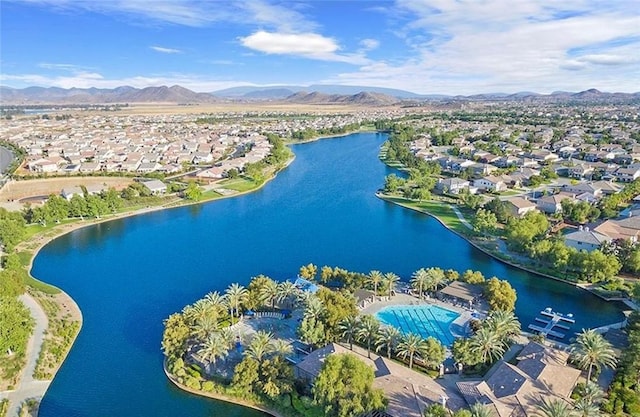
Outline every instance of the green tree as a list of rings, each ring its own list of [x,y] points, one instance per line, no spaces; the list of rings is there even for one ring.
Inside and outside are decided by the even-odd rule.
[[[495,277],[493,277],[485,283],[484,292],[491,310],[513,311],[515,308],[515,304],[517,297],[515,291],[508,281],[504,280],[500,280]]]
[[[32,332],[35,323],[28,310],[16,297],[0,296],[0,358],[14,354],[23,355],[26,351],[27,342]]]
[[[199,201],[202,196],[202,188],[194,181],[190,181],[187,186],[183,193],[186,199],[193,201]]]
[[[599,370],[602,366],[615,367],[617,360],[611,344],[600,334],[590,329],[579,333],[574,343],[570,345],[571,358],[576,361],[581,368],[588,370],[587,377],[587,381],[591,380],[592,371],[594,367]]]
[[[340,338],[341,332],[339,324],[346,318],[357,316],[358,312],[357,308],[356,301],[352,294],[346,291],[333,291],[326,288],[321,288],[316,293],[316,295],[324,307],[319,317],[324,326],[325,334],[325,342],[334,341]]]
[[[171,315],[163,322],[165,327],[164,329],[162,343],[162,350],[165,356],[171,360],[175,359],[181,356],[185,353],[186,341],[190,334],[190,330],[186,323],[182,314],[178,313],[175,313]]]
[[[235,366],[231,384],[239,394],[250,394],[254,392],[254,388],[260,378],[259,367],[259,363],[254,359],[248,356],[245,356],[242,361]]]
[[[326,416],[347,417],[363,414],[370,411],[385,409],[386,402],[382,390],[373,388],[374,373],[372,369],[353,355],[346,353],[344,354],[334,354],[327,357],[312,389],[315,402],[322,407]]]
[[[309,265],[304,265],[300,267],[299,275],[303,278],[309,280],[314,280],[316,276],[318,271],[317,266],[311,263],[307,264]]]
[[[477,211],[471,223],[475,232],[483,234],[491,234],[495,232],[497,225],[497,219],[495,214],[488,210],[480,208]]]
[[[429,280],[429,276],[425,268],[420,268],[412,274],[412,279],[411,277],[410,283],[413,289],[417,290],[419,298],[422,299],[423,290],[427,287]]]
[[[260,364],[266,356],[272,352],[272,334],[261,330],[258,330],[244,352],[245,355],[250,357],[254,359]]]
[[[479,402],[478,402],[473,405],[470,408],[471,417],[493,417],[493,414],[489,407],[486,406]]]
[[[533,241],[545,235],[549,226],[548,222],[545,215],[538,212],[532,211],[525,214],[523,218],[510,218],[505,228],[505,235],[508,245],[514,250],[520,252],[524,252]]]

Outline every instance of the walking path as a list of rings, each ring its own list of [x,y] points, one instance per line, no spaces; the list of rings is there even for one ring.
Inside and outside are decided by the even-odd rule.
[[[29,310],[36,323],[34,331],[28,342],[26,352],[27,362],[18,383],[17,389],[13,390],[0,392],[0,399],[8,398],[9,402],[7,417],[17,417],[19,414],[20,407],[25,400],[34,398],[40,400],[45,393],[51,381],[34,380],[33,376],[36,366],[36,364],[44,339],[45,332],[48,326],[48,321],[45,313],[33,297],[25,293],[18,298]]]
[[[453,205],[450,205],[451,208],[454,212],[458,218],[467,228],[472,229],[473,229],[473,227],[464,217],[457,207]]]

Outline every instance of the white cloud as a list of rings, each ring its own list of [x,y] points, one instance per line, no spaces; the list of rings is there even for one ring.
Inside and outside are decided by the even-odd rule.
[[[250,35],[240,39],[242,44],[246,47],[262,52],[270,54],[312,55],[325,54],[330,54],[340,49],[333,39],[324,37],[320,35],[312,33],[272,33],[264,31],[258,31]]]
[[[161,53],[170,54],[179,54],[183,52],[184,51],[178,50],[180,49],[169,48],[158,46],[150,46],[150,49],[154,50]]]
[[[380,43],[378,40],[374,39],[364,39],[359,42],[361,46],[364,51],[368,51],[376,49],[379,47]]]
[[[640,83],[639,61],[635,58],[640,47],[640,19],[636,10],[624,2],[596,3],[585,0],[569,0],[559,3],[554,0],[522,1],[501,0],[473,1],[445,0],[398,0],[394,16],[398,35],[413,53],[411,57],[400,63],[378,62],[363,66],[358,71],[339,74],[325,82],[355,83],[390,86],[426,93],[464,94],[477,92],[534,90],[548,92],[559,89],[582,89],[594,87],[606,90],[635,91]]]
[[[335,40],[315,33],[288,33],[268,32],[261,30],[250,35],[239,39],[242,45],[250,49],[268,54],[287,55],[297,56],[319,60],[349,63],[361,65],[369,61],[361,53],[347,54],[336,53],[341,49]]]

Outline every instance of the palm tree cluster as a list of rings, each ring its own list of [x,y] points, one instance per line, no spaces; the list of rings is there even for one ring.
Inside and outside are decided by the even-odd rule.
[[[233,282],[222,295],[217,291],[209,292],[205,297],[186,307],[181,311],[190,332],[190,344],[203,360],[207,361],[215,366],[217,360],[224,359],[234,346],[236,339],[225,323],[231,323],[239,318],[250,299],[251,294],[250,290],[239,284]],[[278,283],[267,277],[260,276],[252,280],[260,280],[261,284],[258,292],[262,305],[269,305],[273,307],[276,302],[292,305],[300,291],[289,281]],[[255,339],[252,350],[257,355],[261,354],[260,348],[265,349],[263,355],[284,349],[278,345],[278,340],[271,344],[270,337],[260,334]],[[268,340],[266,344],[261,345],[260,341]]]
[[[445,281],[445,272],[440,268],[421,268],[412,274],[412,277],[410,283],[413,290],[417,292],[418,296],[422,299],[424,292],[436,291]]]
[[[514,336],[519,334],[521,329],[520,323],[512,312],[497,310],[491,313],[476,332],[469,339],[459,339],[454,343],[453,348],[454,359],[459,363],[467,366],[471,366],[479,364],[489,364],[494,362],[502,357],[510,345]]]
[[[372,348],[384,354],[389,358],[395,356],[409,361],[409,368],[413,367],[415,359],[419,359],[425,366],[434,367],[443,362],[445,355],[445,349],[438,340],[432,337],[424,338],[413,333],[403,335],[397,328],[389,326],[382,326],[374,316],[365,315],[363,316],[346,318],[339,325],[341,331],[342,340],[350,344],[350,349],[353,349],[353,342],[359,342],[366,348],[369,357]]]
[[[558,399],[551,400],[541,399],[537,413],[541,417],[600,417],[604,415],[600,409],[600,405],[605,395],[598,385],[588,380],[584,385],[577,387],[576,391],[579,397],[576,401],[572,404],[564,400]]]
[[[376,270],[372,270],[367,276],[367,283],[370,289],[372,289],[377,296],[382,287],[386,290],[384,295],[392,296],[395,291],[397,284],[400,280],[399,276],[392,272],[384,273]]]

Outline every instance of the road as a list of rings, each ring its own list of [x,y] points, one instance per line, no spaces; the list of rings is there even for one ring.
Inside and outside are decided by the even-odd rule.
[[[27,363],[22,373],[17,389],[9,391],[0,392],[0,399],[9,398],[9,406],[7,417],[18,417],[21,404],[28,399],[34,398],[40,400],[46,391],[51,381],[49,380],[45,381],[35,380],[33,376],[39,354],[44,338],[45,332],[48,326],[48,321],[45,313],[39,304],[29,294],[23,294],[19,298],[29,310],[36,323],[34,331],[27,345]]]
[[[10,150],[3,147],[0,147],[0,174],[4,174],[4,173],[7,168],[15,158],[14,154]]]

